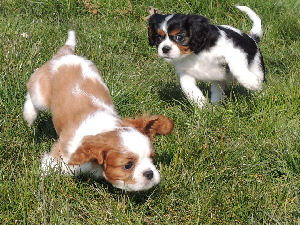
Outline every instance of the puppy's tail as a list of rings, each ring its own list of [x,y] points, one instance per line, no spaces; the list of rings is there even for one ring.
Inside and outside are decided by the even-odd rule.
[[[259,43],[261,37],[263,33],[262,29],[261,20],[260,18],[253,10],[246,6],[237,6],[235,7],[242,11],[246,13],[253,22],[253,26],[250,32],[249,36],[253,39],[254,39],[256,43]]]
[[[66,42],[65,41],[65,45],[60,48],[53,58],[55,59],[56,58],[66,55],[73,55],[75,51],[76,43],[76,38],[75,31],[71,30],[69,30],[68,33],[68,38]]]
[[[70,46],[72,48],[73,52],[74,53],[76,45],[76,38],[75,31],[73,30],[69,30],[68,33],[68,38],[65,44],[66,45]]]

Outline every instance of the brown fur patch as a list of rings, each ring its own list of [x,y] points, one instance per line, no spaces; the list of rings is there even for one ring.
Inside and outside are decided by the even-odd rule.
[[[183,46],[176,43],[175,43],[179,49],[181,54],[190,54],[192,51],[189,46]]]
[[[172,132],[173,128],[173,121],[167,117],[162,115],[155,115],[157,116],[152,116],[150,117],[146,116],[138,117],[134,119],[130,118],[127,118],[123,119],[123,126],[130,126],[134,127],[140,131],[142,133],[149,136],[151,139],[154,135],[159,134],[168,134]]]
[[[179,49],[182,55],[183,54],[190,54],[192,52],[188,45],[184,45],[184,46],[179,44],[174,41],[174,42],[177,46]],[[178,28],[176,28],[171,31],[169,33],[170,36],[176,36],[179,32],[180,34],[180,29]],[[185,43],[187,44],[189,41],[189,37],[186,37]]]
[[[122,152],[118,151],[111,151],[107,153],[106,158],[104,165],[104,170],[105,176],[107,180],[113,183],[114,181],[121,180],[125,181],[125,183],[134,184],[136,180],[133,180],[133,174],[135,167],[136,162],[138,161],[137,156],[131,153]],[[129,161],[133,162],[133,166],[129,169],[128,170],[124,169],[124,167]]]
[[[58,51],[53,57],[53,59],[56,59],[60,57],[65,55],[74,54],[74,51],[71,46],[67,45],[65,45],[61,47]]]
[[[161,36],[163,37],[167,34],[161,29],[157,29],[157,33]]]
[[[66,151],[68,141],[74,133],[74,132],[82,121],[89,115],[102,107],[94,104],[88,95],[92,95],[113,108],[112,100],[109,91],[102,84],[95,80],[83,78],[80,65],[69,65],[61,66],[55,73],[51,74],[51,61],[50,61],[34,72],[27,84],[28,93],[34,93],[35,85],[39,84],[40,93],[48,108],[52,114],[52,119],[57,133],[60,137],[58,141],[52,148],[50,154],[54,157],[65,156],[69,154]],[[87,94],[80,94],[76,95],[71,91],[78,85],[81,91]],[[96,67],[94,65],[89,68],[95,72],[99,73]],[[61,48],[60,54],[62,55],[64,51],[69,51],[68,47],[65,49]]]
[[[43,99],[48,108],[50,107],[51,90],[50,83],[50,75],[51,77],[50,70],[50,65],[51,64],[47,63],[41,67],[34,72],[27,83],[27,88],[29,93],[33,93],[36,85],[38,84]]]
[[[117,134],[117,131],[109,131],[111,132],[101,133],[96,135],[92,135],[84,137],[84,138],[81,145],[72,155],[69,162],[70,165],[79,165],[96,159],[101,166],[104,162],[105,158],[109,151],[113,151],[114,150],[118,151],[122,149],[121,148],[119,137]]]
[[[95,80],[83,78],[81,69],[81,65],[68,65],[64,66],[61,66],[56,73],[52,75],[52,82],[56,84],[52,86],[52,91],[50,111],[51,111],[54,125],[58,134],[63,130],[72,129],[80,124],[82,120],[86,118],[88,114],[92,113],[100,108],[100,106],[96,106],[92,101],[88,95],[92,95],[109,105],[113,105],[109,92],[107,90],[102,84]],[[74,94],[74,90],[77,85],[82,93]]]
[[[120,143],[119,137],[117,133],[119,131],[112,131],[96,135],[90,136],[85,137],[80,147],[72,155],[68,165],[80,165],[86,162],[92,162],[96,160],[98,164],[103,165],[104,173],[106,179],[112,183],[118,180],[123,180],[124,182],[133,184],[136,181],[132,180],[133,173],[135,166],[125,171],[124,166],[130,161],[132,161],[134,166],[138,159],[135,154],[127,152],[123,149]]]

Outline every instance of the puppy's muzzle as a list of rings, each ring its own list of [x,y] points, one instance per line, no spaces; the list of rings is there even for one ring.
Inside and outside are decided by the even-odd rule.
[[[171,49],[171,47],[169,46],[165,46],[162,48],[162,52],[165,54],[167,54]]]
[[[143,174],[143,176],[147,178],[149,180],[151,180],[153,178],[153,174],[154,175],[152,170],[147,170],[149,171],[145,171]]]

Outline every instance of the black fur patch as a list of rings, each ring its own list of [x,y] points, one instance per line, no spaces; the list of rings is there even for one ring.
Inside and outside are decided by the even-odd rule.
[[[157,14],[153,14],[149,19],[148,34],[148,38],[149,44],[150,46],[154,46],[155,44],[157,47],[162,40],[159,39],[159,34],[158,36],[157,30],[168,15]]]
[[[255,56],[259,50],[257,45],[255,41],[246,34],[244,33],[242,33],[242,35],[232,30],[225,27],[220,26],[216,26],[221,30],[224,31],[228,39],[232,40],[234,45],[242,49],[247,55],[248,64],[250,64],[253,60]]]
[[[260,54],[260,61],[261,67],[263,71],[264,75],[264,77],[263,81],[266,82],[267,82],[266,78],[265,77],[265,67],[262,54]]]
[[[197,15],[191,15],[175,14],[167,23],[168,28],[168,32],[177,28],[182,32],[184,32],[190,38],[188,44],[191,50],[196,54],[204,50],[206,50],[215,45],[216,42],[220,34],[219,34],[218,30],[214,25],[210,24],[209,20],[203,16]]]
[[[260,37],[258,35],[254,34],[250,35],[253,40],[258,44],[260,41]]]

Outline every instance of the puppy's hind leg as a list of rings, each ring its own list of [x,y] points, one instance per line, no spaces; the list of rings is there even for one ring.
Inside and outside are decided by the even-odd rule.
[[[24,102],[23,115],[24,119],[26,120],[29,126],[31,126],[37,117],[39,111],[43,111],[49,109],[50,103],[51,88],[49,70],[48,66],[47,64],[35,71],[32,75],[27,84],[27,89],[28,91],[26,97],[25,104]]]
[[[252,70],[252,72],[249,68],[249,66],[245,58],[244,61],[242,56],[238,61],[238,57],[236,57],[236,60],[233,60],[229,61],[228,65],[230,69],[231,72],[236,80],[242,85],[249,90],[256,91],[258,91],[262,89],[263,77],[263,73]]]

